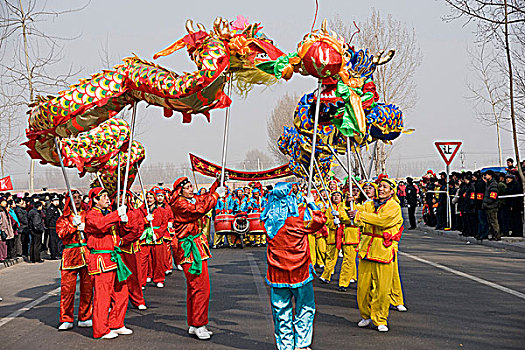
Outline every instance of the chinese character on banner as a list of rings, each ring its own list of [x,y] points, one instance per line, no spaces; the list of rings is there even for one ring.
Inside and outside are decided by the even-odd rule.
[[[4,191],[13,190],[13,188],[10,176],[6,176],[8,177],[1,178],[0,181],[0,191]]]

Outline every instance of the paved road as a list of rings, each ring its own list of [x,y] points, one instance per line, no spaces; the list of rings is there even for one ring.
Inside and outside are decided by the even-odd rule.
[[[525,319],[525,255],[477,245],[471,245],[418,231],[407,231],[402,239],[401,250],[409,255],[399,256],[408,313],[392,312],[389,320],[390,332],[382,334],[372,329],[359,329],[356,324],[360,317],[356,306],[355,287],[344,293],[337,292],[337,278],[329,285],[315,284],[317,310],[313,349],[338,349],[345,348],[372,349],[493,349],[523,349],[525,342],[523,323]],[[126,325],[136,331],[133,335],[107,341],[91,339],[91,330],[75,328],[67,332],[58,332],[58,263],[50,261],[36,265],[22,264],[0,271],[0,295],[5,299],[0,304],[0,349],[87,349],[135,349],[147,347],[173,349],[274,349],[268,292],[263,279],[266,268],[264,248],[239,250],[216,250],[210,264],[212,295],[210,314],[210,328],[216,333],[210,342],[201,342],[187,336],[185,320],[185,292],[184,277],[179,273],[169,276],[165,288],[147,287],[146,294],[149,311],[128,310]],[[5,317],[35,301],[39,304],[6,323]],[[460,275],[412,258],[419,258],[459,271]]]

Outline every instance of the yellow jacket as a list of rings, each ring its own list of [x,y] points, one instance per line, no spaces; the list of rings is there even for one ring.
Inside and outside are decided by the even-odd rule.
[[[326,226],[328,230],[328,235],[326,239],[326,243],[332,245],[336,243],[336,231],[337,227],[334,223],[334,217],[332,214],[331,209],[329,206],[326,210],[325,214],[327,218],[326,225]],[[341,203],[334,209],[339,211],[339,206],[343,203]]]
[[[400,205],[392,197],[385,203],[376,210],[373,201],[366,202],[362,208],[358,210],[355,220],[357,222],[363,223],[364,225],[359,246],[359,258],[385,263],[392,262],[394,255],[394,251],[397,250],[397,241],[400,239],[403,227],[403,222]]]
[[[359,244],[360,238],[360,233],[361,235],[360,229],[356,222],[352,226],[352,221],[349,217],[346,211],[352,209],[346,205],[344,201],[340,205],[339,210],[340,220],[343,225],[344,223],[344,233],[342,243],[344,245],[355,245]]]

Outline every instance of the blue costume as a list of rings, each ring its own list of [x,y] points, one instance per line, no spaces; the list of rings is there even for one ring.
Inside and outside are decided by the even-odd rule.
[[[274,324],[274,334],[278,350],[291,350],[310,346],[312,341],[315,310],[314,292],[312,283],[313,275],[307,236],[320,230],[326,222],[326,217],[314,203],[299,208],[296,195],[290,194],[292,183],[278,183],[268,197],[268,202],[261,216],[266,228],[268,238],[267,261],[268,267],[266,281],[271,287],[271,301]],[[295,299],[295,316],[293,311],[294,307],[293,299]]]

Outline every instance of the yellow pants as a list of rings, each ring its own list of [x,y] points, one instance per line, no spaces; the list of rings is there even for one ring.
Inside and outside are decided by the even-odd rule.
[[[392,287],[394,268],[394,263],[380,263],[364,259],[360,259],[359,264],[357,288],[357,300],[360,313],[363,319],[371,319],[374,325],[387,325],[387,321],[389,313],[390,301],[390,294]]]
[[[393,269],[394,269],[393,274],[393,281],[390,296],[391,302],[390,300],[391,305],[395,306],[404,305],[404,299],[399,271],[398,258],[397,251],[394,256]]]
[[[214,240],[213,245],[215,246],[224,244],[224,235],[215,233],[214,236]]]
[[[320,238],[316,238],[316,261],[317,265],[322,266],[324,266],[326,261],[326,238],[324,237],[318,237]]]
[[[321,277],[326,280],[329,281],[331,280],[331,277],[334,271],[335,265],[336,265],[339,253],[339,250],[337,249],[335,244],[327,244],[325,265],[323,273]]]
[[[313,266],[315,266],[317,262],[316,245],[316,239],[315,235],[311,234],[308,234],[308,241],[310,252],[311,262]]]
[[[350,280],[357,280],[357,272],[356,259],[357,253],[356,251],[357,245],[342,245],[343,255],[343,259],[341,267],[341,270],[339,278],[339,287],[348,287],[350,283]]]

